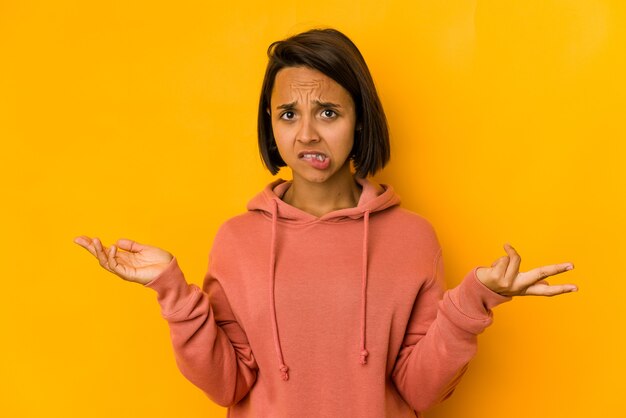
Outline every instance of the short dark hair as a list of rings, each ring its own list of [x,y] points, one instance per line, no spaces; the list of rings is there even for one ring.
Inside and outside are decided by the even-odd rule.
[[[334,80],[349,92],[355,104],[356,118],[356,128],[353,148],[350,155],[358,177],[365,177],[369,174],[373,174],[384,167],[390,158],[389,135],[386,118],[371,75],[363,57],[357,47],[347,36],[335,29],[313,29],[273,43],[269,47],[267,53],[269,60],[264,77],[258,111],[258,138],[259,150],[264,164],[272,174],[276,174],[280,168],[286,165],[278,151],[274,137],[271,122],[271,116],[268,112],[276,75],[281,69],[289,67],[307,67],[317,70]]]

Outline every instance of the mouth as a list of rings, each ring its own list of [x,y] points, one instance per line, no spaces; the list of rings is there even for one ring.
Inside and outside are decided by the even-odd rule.
[[[306,152],[301,152],[297,155],[299,159],[312,160],[316,160],[320,162],[324,162],[328,157],[325,154],[317,152],[310,152],[304,151]]]
[[[314,168],[321,170],[327,169],[330,165],[330,158],[323,153],[315,151],[303,151],[298,154],[298,158],[303,161],[307,163]]]

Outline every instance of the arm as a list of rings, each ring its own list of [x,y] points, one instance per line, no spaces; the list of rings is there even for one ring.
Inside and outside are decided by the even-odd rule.
[[[231,406],[243,398],[249,391],[255,382],[258,368],[245,334],[235,318],[222,287],[217,280],[207,273],[202,291],[197,286],[187,284],[175,257],[165,270],[146,286],[154,289],[157,293],[163,316],[168,322],[177,364],[183,375],[195,385],[205,392],[213,401],[222,406]]]
[[[403,397],[415,410],[423,411],[450,396],[476,351],[476,338],[492,321],[491,308],[516,296],[528,295],[551,296],[577,291],[577,287],[573,284],[549,285],[545,278],[572,270],[574,265],[566,263],[545,266],[519,273],[520,255],[507,243],[504,248],[507,254],[494,262],[490,268],[476,268],[455,288],[445,292],[439,301],[439,297],[443,292],[443,269],[440,251],[436,257],[433,280],[418,294],[403,343],[392,376],[395,383]]]
[[[444,293],[443,266],[440,250],[435,258],[432,280],[425,285],[418,294],[407,327],[407,331],[392,374],[392,378],[398,390],[407,403],[416,411],[424,411],[447,398],[451,395],[475,353],[477,336],[492,322],[491,308],[510,299],[491,291],[478,280],[474,269],[469,273],[459,286]]]
[[[99,262],[102,267],[125,280],[141,284],[151,288],[157,292],[163,315],[168,321],[177,362],[182,373],[209,396],[215,402],[223,406],[233,405],[246,395],[255,381],[258,368],[244,332],[235,319],[225,294],[218,281],[207,272],[203,292],[196,285],[188,285],[175,257],[165,250],[128,239],[121,239],[107,248],[96,238],[81,236],[75,238],[74,242],[89,251]]]

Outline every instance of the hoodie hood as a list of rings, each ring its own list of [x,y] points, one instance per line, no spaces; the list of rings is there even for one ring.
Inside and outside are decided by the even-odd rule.
[[[368,258],[369,218],[371,213],[378,212],[400,204],[400,199],[389,185],[378,185],[366,179],[355,178],[362,188],[361,194],[357,206],[333,211],[320,217],[315,216],[292,206],[282,201],[282,197],[292,183],[280,179],[270,184],[260,193],[251,200],[247,206],[247,210],[260,212],[267,216],[271,217],[271,233],[269,267],[268,273],[270,316],[278,365],[281,377],[285,381],[289,380],[288,367],[283,356],[275,305],[275,271],[276,261],[277,236],[276,232],[279,223],[284,222],[299,224],[307,224],[317,222],[344,222],[349,221],[363,222],[361,280],[361,307],[360,311],[361,323],[361,336],[359,356],[359,361],[361,365],[367,364],[366,333]]]
[[[367,179],[355,178],[356,182],[363,188],[357,206],[333,211],[320,217],[315,216],[292,206],[282,201],[282,197],[291,185],[291,181],[279,179],[270,184],[250,201],[247,206],[248,211],[258,211],[272,216],[274,206],[277,206],[277,216],[279,222],[301,223],[309,223],[317,221],[324,221],[337,222],[358,219],[364,217],[365,212],[374,213],[397,205],[401,202],[391,186],[379,185]]]

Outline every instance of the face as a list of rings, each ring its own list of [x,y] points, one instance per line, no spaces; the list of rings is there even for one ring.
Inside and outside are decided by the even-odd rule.
[[[271,116],[273,132],[280,155],[293,172],[294,182],[304,181],[318,183],[323,183],[341,176],[351,176],[349,158],[353,145],[356,120],[355,105],[349,93],[339,84],[321,72],[307,67],[288,67],[279,71],[276,76],[272,93],[269,112]]]

